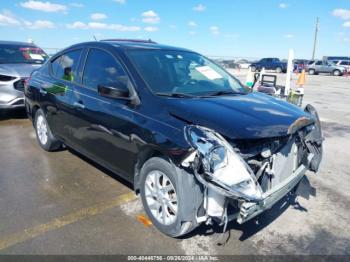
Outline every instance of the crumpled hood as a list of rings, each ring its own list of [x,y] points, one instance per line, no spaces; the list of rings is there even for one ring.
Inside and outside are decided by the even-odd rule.
[[[170,114],[178,118],[196,125],[200,125],[214,130],[231,139],[248,139],[273,137],[284,136],[291,132],[291,124],[302,124],[314,122],[313,117],[302,110],[298,107],[293,105],[258,92],[253,92],[246,95],[228,96],[223,96],[208,98],[188,98],[166,99],[166,104]]]
[[[37,69],[42,66],[40,65],[42,64],[32,64],[18,63],[14,63],[12,64],[0,64],[0,74],[11,76],[24,78],[29,77],[33,70]]]

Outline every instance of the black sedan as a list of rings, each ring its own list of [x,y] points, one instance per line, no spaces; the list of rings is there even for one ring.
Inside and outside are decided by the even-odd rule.
[[[131,182],[136,193],[140,193],[145,210],[155,226],[164,233],[173,237],[184,235],[203,223],[213,223],[226,224],[233,219],[243,223],[269,208],[290,191],[295,188],[308,170],[317,172],[322,158],[322,135],[317,112],[310,104],[303,110],[295,106],[260,93],[252,92],[224,70],[200,54],[184,49],[161,45],[150,41],[116,40],[105,40],[74,45],[56,54],[38,70],[33,73],[25,89],[27,113],[33,122],[39,144],[44,150],[55,151],[64,144],[76,150]]]

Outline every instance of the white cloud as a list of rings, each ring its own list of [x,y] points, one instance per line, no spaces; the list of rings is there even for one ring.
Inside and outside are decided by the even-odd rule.
[[[64,12],[67,10],[67,6],[59,4],[55,4],[50,2],[44,2],[31,0],[29,1],[28,1],[20,3],[21,6],[25,8],[46,12]]]
[[[280,8],[284,9],[288,7],[289,6],[285,3],[280,3],[279,6]]]
[[[88,25],[85,24],[85,23],[78,21],[75,22],[71,24],[67,24],[66,27],[70,29],[88,29]]]
[[[346,9],[334,9],[332,13],[333,16],[340,18],[344,20],[350,19],[350,10]]]
[[[17,20],[14,15],[10,12],[5,10],[1,15],[0,13],[0,26],[18,26],[20,25],[20,21]]]
[[[210,28],[209,26],[209,31],[214,35],[219,35],[220,34],[220,30],[219,27],[215,26],[211,26]]]
[[[88,25],[89,28],[94,29],[108,29],[108,25],[104,23],[96,22],[89,22]]]
[[[45,20],[37,20],[33,22],[24,20],[20,21],[16,19],[14,15],[10,12],[6,10],[4,10],[0,15],[0,26],[15,26],[20,28],[35,29],[50,29],[55,28],[55,26],[53,22]]]
[[[91,14],[91,19],[94,20],[102,20],[107,18],[107,15],[103,13],[95,13]]]
[[[68,4],[73,7],[80,8],[84,7],[84,4],[80,3],[73,3],[75,2]]]
[[[152,10],[151,10],[144,12],[141,14],[142,18],[142,22],[147,23],[154,24],[159,23],[160,19],[160,18],[157,13]]]
[[[202,12],[206,10],[206,6],[205,6],[202,4],[198,4],[197,6],[193,7],[193,10],[198,12]]]
[[[343,27],[349,27],[350,29],[350,21],[346,21],[348,22],[343,23]]]
[[[154,32],[159,30],[159,28],[157,27],[151,26],[147,26],[149,27],[145,27],[144,30],[148,32]]]
[[[189,31],[189,35],[196,35],[196,32],[194,31]]]
[[[284,38],[292,38],[295,36],[292,34],[286,34],[285,33]]]
[[[24,21],[24,24],[26,28],[31,29],[50,29],[55,28],[55,26],[53,22],[45,20],[37,20],[33,22],[28,21]]]
[[[71,24],[67,24],[66,27],[70,29],[91,29],[98,30],[102,29],[107,30],[113,30],[123,32],[129,32],[140,31],[141,29],[140,27],[136,26],[127,26],[119,24],[109,24],[97,22],[90,22],[87,24],[80,21],[77,21]]]
[[[189,21],[188,24],[188,26],[192,27],[196,27],[197,25],[197,23],[193,21]]]
[[[114,2],[121,4],[125,4],[126,2],[126,0],[114,0]]]

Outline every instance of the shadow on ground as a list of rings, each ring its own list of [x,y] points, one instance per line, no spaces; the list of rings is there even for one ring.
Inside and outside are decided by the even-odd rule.
[[[0,110],[0,121],[6,120],[17,119],[26,119],[27,117],[27,115],[25,109],[21,109],[5,110],[1,109],[3,110]]]

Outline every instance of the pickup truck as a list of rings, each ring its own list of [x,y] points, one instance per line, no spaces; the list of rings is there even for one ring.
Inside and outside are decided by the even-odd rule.
[[[254,63],[252,63],[250,67],[253,72],[258,71],[259,71],[263,68],[265,68],[267,70],[274,70],[278,73],[284,72],[284,74],[287,70],[287,63],[283,62],[282,62],[277,58],[264,58],[259,61]]]

